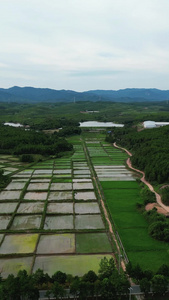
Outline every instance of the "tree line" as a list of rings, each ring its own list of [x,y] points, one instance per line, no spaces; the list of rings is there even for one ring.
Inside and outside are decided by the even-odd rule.
[[[129,262],[126,267],[126,271],[128,275],[136,281],[136,283],[140,285],[141,290],[144,294],[147,297],[150,291],[153,292],[151,296],[149,295],[148,299],[154,299],[153,295],[160,296],[164,295],[168,292],[169,278],[169,266],[165,264],[164,264],[158,268],[157,272],[153,272],[153,271],[148,269],[143,271],[139,264],[134,265],[133,266],[131,262]]]
[[[0,137],[1,135],[0,144],[0,153],[10,154],[14,155],[31,154],[40,154],[45,156],[52,155],[57,155],[57,154],[65,151],[69,151],[73,149],[73,146],[69,143],[68,143],[66,139],[57,135],[58,134],[47,135],[42,132],[38,132],[34,130],[26,130],[23,128],[15,128],[8,126],[0,125]]]
[[[4,280],[0,279],[0,299],[3,300],[9,299],[12,300],[37,300],[39,297],[39,289],[46,289],[46,298],[47,296],[50,300],[50,296],[56,299],[69,298],[70,295],[72,295],[74,299],[99,299],[114,299],[118,300],[123,299],[128,299],[127,297],[129,290],[130,285],[128,280],[126,274],[119,274],[119,273],[115,266],[113,258],[109,259],[109,260],[105,257],[101,260],[99,268],[98,275],[92,270],[89,271],[81,277],[75,276],[59,271],[55,273],[50,277],[48,274],[43,272],[43,270],[39,269],[32,275],[28,275],[25,270],[19,271],[16,277],[11,274]]]

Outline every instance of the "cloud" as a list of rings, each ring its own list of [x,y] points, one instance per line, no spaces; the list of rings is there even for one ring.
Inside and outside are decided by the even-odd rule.
[[[6,68],[5,79],[6,85],[15,85],[15,78],[19,78],[24,85],[24,77],[26,85],[30,79],[29,85],[34,85],[38,82],[39,85],[44,85],[44,74],[48,74],[48,79],[47,83],[54,85],[54,81],[53,76],[57,77],[57,82],[56,87],[67,88],[71,89],[70,83],[75,87],[77,81],[77,89],[89,86],[95,84],[95,77],[100,78],[98,84],[102,83],[102,87],[107,87],[112,81],[105,81],[109,78],[116,79],[116,84],[122,88],[128,83],[125,79],[126,74],[130,74],[131,81],[136,87],[145,84],[145,78],[152,84],[150,78],[154,78],[154,87],[158,86],[158,78],[161,85],[163,75],[166,88],[169,69],[169,42],[167,38],[169,33],[169,21],[168,17],[169,5],[169,0],[144,0],[140,1],[130,0],[64,0],[60,1],[52,0],[7,0],[1,2],[0,21],[0,37],[1,41],[0,56],[1,60],[0,69],[0,80],[4,83],[3,73],[3,69]],[[81,81],[83,76],[85,76],[85,82]],[[157,75],[153,76],[153,72]]]

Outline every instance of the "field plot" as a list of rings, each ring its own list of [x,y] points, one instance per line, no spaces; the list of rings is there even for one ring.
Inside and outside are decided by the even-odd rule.
[[[28,257],[10,258],[0,258],[1,274],[1,275],[3,278],[7,278],[9,274],[13,274],[15,277],[19,271],[22,270],[26,270],[29,275],[31,271],[31,267],[33,263],[33,255],[31,258],[30,256]]]
[[[45,174],[49,175],[52,174],[52,170],[46,169],[39,169],[34,171],[34,175]]]
[[[83,201],[90,200],[96,200],[96,197],[94,192],[75,192],[75,200],[85,200]]]
[[[112,251],[112,249],[106,233],[83,233],[79,234],[76,234],[76,252],[79,253],[111,253]]]
[[[91,203],[75,203],[75,214],[95,214],[100,213],[100,209],[98,203],[94,202],[94,203],[89,202]]]
[[[41,216],[37,215],[27,215],[25,216],[15,216],[14,220],[10,229],[13,230],[18,230],[22,229],[20,230],[35,229],[39,229],[41,220]]]
[[[51,213],[64,214],[73,214],[73,203],[69,203],[65,202],[67,203],[48,203],[47,209],[47,213]]]
[[[96,255],[92,254],[94,255],[68,255],[64,256],[60,255],[54,256],[38,256],[36,257],[34,266],[33,271],[34,273],[38,268],[43,269],[45,273],[47,272],[50,276],[54,274],[56,271],[56,267],[57,265],[57,270],[62,270],[62,272],[64,272],[68,274],[72,274],[74,276],[79,275],[77,276],[82,276],[90,270],[92,270],[97,273],[98,273],[99,266],[100,260],[106,257],[109,259],[113,256],[109,255]]]
[[[16,234],[14,235],[6,235],[2,244],[0,248],[0,254],[11,254],[20,253],[18,254],[25,253],[33,253],[35,250],[38,238],[38,234]]]
[[[0,200],[17,200],[19,199],[21,194],[21,190],[19,191],[4,191],[0,192]]]
[[[11,218],[11,216],[0,216],[0,230],[7,229],[7,227]]]
[[[34,213],[42,213],[44,209],[44,203],[38,203],[34,202],[36,203],[28,202],[30,203],[21,203],[17,211],[17,213],[25,214]]]
[[[29,184],[27,189],[28,191],[37,190],[48,190],[49,186],[49,183],[46,183],[42,182],[44,183],[38,182],[40,183],[31,183]]]
[[[52,183],[50,189],[51,190],[58,190],[63,191],[68,190],[72,190],[72,184],[70,183]]]
[[[71,174],[72,170],[70,169],[56,169],[58,170],[54,170],[53,173],[54,174]]]
[[[144,218],[139,212],[136,208],[136,203],[142,203],[142,199],[140,198],[139,189],[140,191],[139,184],[135,181],[122,182],[116,181],[118,182],[101,182],[101,183],[109,210],[113,220],[118,230],[119,234],[131,263],[135,264],[139,263],[144,270],[148,268],[156,272],[158,268],[167,261],[168,252],[167,251],[168,247],[167,243],[157,241],[153,239],[149,236],[147,227],[147,223]]]
[[[80,182],[76,182],[78,183],[73,183],[73,189],[76,190],[93,190],[94,188],[92,183]]]
[[[74,228],[73,221],[73,215],[66,215],[62,216],[47,216],[45,219],[44,229],[58,230],[67,229],[72,229]]]
[[[72,192],[66,191],[62,192],[50,192],[48,200],[51,201],[55,200],[59,201],[66,200],[72,200],[73,198]]]
[[[23,189],[26,183],[27,182],[12,182],[9,184],[8,185],[5,189],[6,190],[19,190]]]
[[[18,204],[19,203],[0,203],[0,214],[9,214],[14,212]]]
[[[24,197],[24,200],[32,200],[41,201],[45,201],[47,198],[47,192],[27,192]]]
[[[43,183],[49,183],[51,179],[45,178],[40,178],[38,179],[37,177],[36,179],[32,179],[31,178],[30,183],[36,183],[40,182]]]
[[[49,254],[68,253],[74,253],[75,251],[75,235],[73,234],[55,234],[53,235],[41,235],[39,243],[37,249],[37,254]]]
[[[76,215],[75,218],[75,229],[103,229],[105,228],[101,217],[100,215]]]

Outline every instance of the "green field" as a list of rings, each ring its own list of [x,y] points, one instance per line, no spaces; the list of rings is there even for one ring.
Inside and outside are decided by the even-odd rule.
[[[76,234],[76,252],[79,253],[95,253],[112,252],[112,249],[106,233],[89,233],[85,234]]]
[[[115,225],[121,239],[126,252],[130,261],[134,264],[139,263],[143,269],[150,269],[156,271],[163,264],[168,262],[169,266],[169,260],[168,243],[157,241],[151,238],[148,233],[148,226],[146,221],[136,207],[136,203],[142,203],[143,201],[140,196],[140,188],[138,182],[122,182],[101,182],[109,212]]]

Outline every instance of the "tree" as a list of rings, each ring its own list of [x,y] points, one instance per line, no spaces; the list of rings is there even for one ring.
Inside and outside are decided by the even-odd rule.
[[[160,275],[154,275],[151,282],[152,284],[152,289],[155,294],[163,294],[167,291],[168,287],[168,282],[167,278],[162,275],[158,274]]]
[[[58,272],[54,273],[53,277],[52,275],[52,280],[55,281],[56,281],[61,284],[65,284],[67,276],[65,275],[67,274],[60,271],[56,271]]]
[[[93,283],[97,280],[98,277],[94,271],[90,270],[91,271],[87,271],[89,272],[85,274],[84,275],[82,278],[82,280],[88,282],[86,281]]]
[[[48,284],[46,283],[50,282],[50,278],[48,274],[46,272],[46,275],[42,269],[37,269],[33,275],[32,276],[33,279],[36,286],[37,285],[39,287],[40,287],[44,284]]]
[[[76,277],[76,279],[75,277],[73,281],[70,285],[70,293],[73,294],[74,298],[75,299],[76,299],[79,293],[79,291],[80,281],[78,277]]]
[[[151,284],[149,280],[146,278],[144,278],[140,280],[140,287],[141,291],[145,294],[146,297],[147,295],[150,291]]]
[[[108,260],[105,256],[102,260],[101,258],[101,261],[99,265],[99,268],[100,266],[98,273],[99,271],[99,278],[101,279],[105,278],[109,278],[112,275],[113,271],[117,271],[116,267],[115,269],[115,264],[113,258],[111,258]]]
[[[165,277],[169,277],[169,266],[165,264],[164,264],[161,266],[160,267],[157,272],[157,274],[164,275]]]
[[[63,287],[62,287],[56,280],[53,284],[51,291],[54,296],[56,299],[60,299],[60,298],[62,299],[65,295],[65,291]]]

